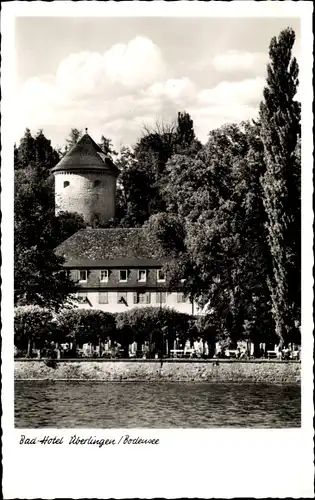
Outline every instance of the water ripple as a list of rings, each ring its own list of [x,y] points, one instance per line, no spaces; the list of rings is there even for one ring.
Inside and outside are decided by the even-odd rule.
[[[62,428],[205,428],[228,427],[273,428],[296,427],[301,426],[301,413],[300,386],[296,384],[279,385],[273,384],[222,384],[200,383],[138,383],[58,382],[36,381],[15,381],[15,426],[21,428],[37,428],[41,427]]]

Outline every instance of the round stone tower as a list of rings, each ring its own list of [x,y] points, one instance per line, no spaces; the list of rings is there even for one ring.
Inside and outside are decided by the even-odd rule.
[[[104,226],[109,220],[115,216],[116,192],[116,182],[119,171],[112,161],[93,140],[87,133],[71,149],[52,170],[55,177],[55,211],[57,215],[60,211],[76,212],[82,215],[87,224],[94,226],[97,222]]]

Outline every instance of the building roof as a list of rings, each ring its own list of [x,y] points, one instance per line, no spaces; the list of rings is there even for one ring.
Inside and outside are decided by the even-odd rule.
[[[106,171],[118,175],[119,171],[109,156],[108,157],[87,133],[79,139],[79,140],[66,154],[52,170],[53,173],[65,170],[91,170]]]
[[[150,239],[143,228],[110,228],[106,229],[84,229],[79,231],[66,240],[57,247],[56,253],[65,258],[65,267],[124,267],[141,266],[145,267],[156,266],[161,266],[166,262],[167,258],[159,246]]]

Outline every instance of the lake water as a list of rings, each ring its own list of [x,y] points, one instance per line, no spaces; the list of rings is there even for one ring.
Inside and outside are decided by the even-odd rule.
[[[171,383],[94,382],[90,381],[71,382],[15,381],[15,426],[21,428],[161,428],[215,428],[219,427],[280,428],[300,427],[301,423],[300,385],[252,384]]]

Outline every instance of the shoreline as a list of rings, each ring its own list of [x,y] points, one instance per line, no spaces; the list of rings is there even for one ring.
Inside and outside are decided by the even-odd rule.
[[[165,380],[148,380],[142,379],[130,380],[107,380],[95,379],[67,378],[63,379],[59,378],[58,379],[44,378],[37,379],[29,378],[19,378],[14,380],[14,382],[48,382],[53,384],[61,382],[82,383],[90,383],[90,382],[102,384],[106,383],[115,384],[119,384],[124,383],[132,384],[143,383],[154,384],[158,382],[160,384],[180,384],[184,382],[186,383],[201,384],[227,384],[227,383],[236,385],[241,384],[258,384],[262,385],[264,384],[268,385],[272,382],[256,381],[246,381],[242,380],[238,381],[225,381],[194,380]],[[274,385],[282,386],[283,384],[292,385],[299,385],[301,381],[287,381],[283,382],[273,382]]]
[[[300,364],[301,360],[286,360],[259,358],[244,359],[230,358],[213,358],[209,359],[197,358],[162,358],[163,363],[214,363],[265,363],[276,363],[283,364],[287,363]],[[58,363],[71,363],[75,362],[84,363],[96,362],[105,363],[147,363],[161,363],[161,358],[156,359],[136,358],[101,358],[97,357],[95,358],[68,358],[54,359]],[[14,362],[43,362],[47,359],[52,359],[43,357],[41,358],[14,358]]]
[[[160,359],[132,360],[127,359],[123,360],[119,359],[112,360],[99,358],[101,359],[69,359],[54,360],[52,365],[48,366],[44,359],[14,359],[14,381],[59,381],[130,382],[191,382],[236,383],[271,383],[277,384],[301,383],[301,361],[267,360],[248,360],[224,359],[219,360],[163,359],[162,365]]]

